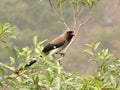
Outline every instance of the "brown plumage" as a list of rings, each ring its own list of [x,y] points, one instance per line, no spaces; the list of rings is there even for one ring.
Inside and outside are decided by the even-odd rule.
[[[74,31],[65,31],[63,34],[57,37],[53,40],[46,46],[44,48],[42,52],[43,52],[47,55],[53,55],[59,53],[61,52],[59,51],[61,51],[69,44],[71,40],[74,35]]]

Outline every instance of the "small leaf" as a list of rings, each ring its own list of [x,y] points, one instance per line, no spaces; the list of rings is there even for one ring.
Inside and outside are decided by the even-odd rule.
[[[37,41],[37,36],[34,36],[33,39],[33,43],[36,47]]]
[[[72,3],[77,6],[78,4],[78,0],[72,0]]]
[[[3,31],[0,27],[0,36],[3,32]]]
[[[0,84],[1,88],[3,85],[1,81]]]
[[[47,41],[49,39],[46,39],[42,41],[37,44],[41,45]]]
[[[86,49],[82,52],[85,52],[89,54],[93,55],[95,54],[91,51],[93,50],[87,49]]]
[[[12,35],[11,38],[16,39],[16,36],[14,35]]]
[[[4,40],[0,40],[0,42],[5,43],[3,44],[7,44],[8,43]]]
[[[95,44],[94,50],[95,50],[99,47],[100,43],[101,42],[99,42]]]
[[[85,45],[91,48],[93,48],[95,44],[91,42],[92,43],[86,44]]]
[[[104,52],[104,56],[108,55],[108,49],[105,49]]]
[[[5,74],[5,70],[1,67],[0,68],[0,73],[4,75]]]
[[[16,74],[18,74],[20,70],[21,69],[15,69],[14,72]]]
[[[38,85],[39,79],[39,78],[36,74],[33,78],[35,86],[36,85]]]
[[[110,74],[110,79],[113,86],[116,87],[116,82],[113,76],[111,75]]]
[[[7,76],[6,79],[11,80],[15,77]]]
[[[10,57],[11,65],[15,64],[15,59],[12,57]]]
[[[68,0],[60,0],[60,2],[58,2],[57,7],[61,7],[59,6],[64,3],[64,2]]]

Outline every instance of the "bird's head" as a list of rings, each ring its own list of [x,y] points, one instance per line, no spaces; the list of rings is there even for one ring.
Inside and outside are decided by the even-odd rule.
[[[74,31],[67,31],[66,34],[67,38],[66,36],[67,40],[71,40],[74,35],[75,37],[75,35]]]
[[[75,36],[74,31],[67,31],[67,34],[70,36]]]

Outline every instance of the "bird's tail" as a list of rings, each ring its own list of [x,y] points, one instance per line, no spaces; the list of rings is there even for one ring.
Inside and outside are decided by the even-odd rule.
[[[27,65],[26,63],[25,67],[29,67],[35,63],[37,62],[37,60],[34,60],[30,61]]]
[[[37,60],[33,60],[31,61],[23,67],[20,68],[16,71],[18,72],[14,72],[17,74],[22,70],[27,67],[29,67],[35,63],[37,62]]]

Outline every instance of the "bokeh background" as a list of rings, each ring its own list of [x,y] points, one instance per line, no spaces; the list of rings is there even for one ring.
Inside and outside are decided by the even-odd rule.
[[[102,0],[96,4],[92,9],[85,8],[80,20],[84,20],[81,18],[89,15],[92,17],[90,21],[82,28],[81,29],[76,40],[75,41],[67,52],[62,62],[63,62],[64,68],[67,72],[77,72],[81,75],[91,75],[95,74],[95,70],[96,66],[95,63],[89,62],[90,56],[83,52],[83,50],[87,48],[84,44],[91,42],[97,43],[95,42],[101,42],[99,49],[104,49],[108,48],[111,53],[112,53],[114,57],[120,57],[120,0]],[[60,23],[59,19],[53,11],[50,6],[47,0],[43,0],[41,3],[39,0],[0,0],[0,23],[5,23],[7,22],[17,27],[15,31],[17,38],[12,40],[10,44],[14,46],[24,47],[26,46],[33,47],[32,37],[37,36],[40,42],[41,41],[47,39],[49,39],[43,46],[45,45],[51,40],[58,35],[65,31],[65,29],[66,29],[64,25]],[[73,21],[71,15],[70,7],[68,5],[64,10],[64,17],[70,26]],[[9,61],[9,54],[4,51],[1,50],[0,55],[0,59],[5,62]]]

